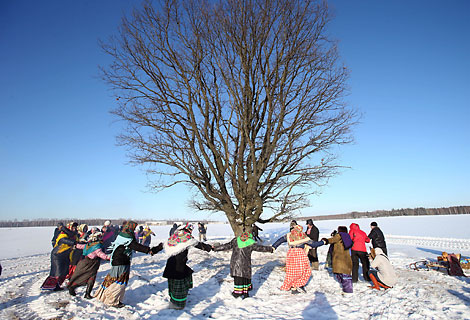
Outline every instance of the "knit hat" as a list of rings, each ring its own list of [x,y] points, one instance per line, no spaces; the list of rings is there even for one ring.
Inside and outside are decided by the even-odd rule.
[[[77,230],[80,232],[87,232],[88,228],[87,224],[82,224],[78,226]]]
[[[371,226],[373,226],[377,227],[378,226],[377,222],[373,222],[369,225]]]
[[[104,226],[108,226],[112,223],[108,220],[104,222]]]
[[[306,221],[306,225],[313,225],[313,220],[311,219],[309,219]]]

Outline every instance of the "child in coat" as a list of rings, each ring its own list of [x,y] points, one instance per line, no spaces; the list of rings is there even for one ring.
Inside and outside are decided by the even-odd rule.
[[[233,239],[228,243],[212,247],[214,251],[219,251],[232,250],[232,254],[230,262],[230,274],[234,279],[234,288],[232,295],[237,298],[240,297],[245,298],[249,296],[248,291],[252,290],[252,285],[251,280],[252,276],[251,255],[253,251],[266,252],[274,252],[273,248],[270,246],[263,246],[256,243],[251,233],[245,232],[240,236]]]

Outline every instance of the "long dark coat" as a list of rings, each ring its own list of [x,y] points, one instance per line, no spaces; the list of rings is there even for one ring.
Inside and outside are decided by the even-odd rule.
[[[214,251],[223,251],[232,249],[232,254],[230,264],[230,275],[233,277],[240,277],[244,278],[251,279],[252,275],[251,259],[251,255],[253,251],[266,252],[272,252],[272,246],[264,246],[256,244],[242,248],[239,248],[237,244],[237,238],[233,238],[230,242],[219,246],[214,247]]]
[[[368,236],[372,241],[372,244],[373,248],[381,248],[385,253],[387,252],[385,238],[383,233],[379,227],[376,227],[372,229]]]
[[[166,266],[163,273],[163,278],[182,280],[180,279],[184,279],[193,273],[193,270],[188,266],[186,264],[188,260],[188,248],[179,253],[175,255],[170,257],[167,261]],[[209,251],[211,250],[210,245],[200,242],[194,247],[202,250]]]

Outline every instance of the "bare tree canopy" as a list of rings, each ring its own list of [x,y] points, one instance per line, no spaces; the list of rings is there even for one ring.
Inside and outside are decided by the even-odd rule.
[[[102,44],[103,49],[113,57],[113,64],[101,69],[103,77],[115,91],[120,106],[113,112],[127,123],[127,129],[119,138],[120,143],[129,147],[131,159],[138,164],[146,165],[155,177],[154,188],[166,188],[178,183],[188,183],[198,191],[192,205],[198,209],[224,212],[236,234],[252,227],[264,211],[264,221],[271,221],[288,216],[307,204],[307,197],[337,172],[338,166],[335,160],[334,147],[351,142],[350,130],[355,121],[355,111],[344,104],[345,83],[349,72],[339,62],[336,45],[326,37],[326,27],[329,20],[329,11],[325,1],[265,0],[222,0],[217,1],[168,1],[155,3],[147,2],[130,17],[123,19],[119,35]]]

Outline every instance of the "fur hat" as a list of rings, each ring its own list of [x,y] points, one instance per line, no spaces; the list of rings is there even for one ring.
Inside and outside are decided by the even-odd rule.
[[[312,225],[313,227],[314,223],[313,225],[313,220],[311,219],[307,219],[306,224],[307,225]]]

